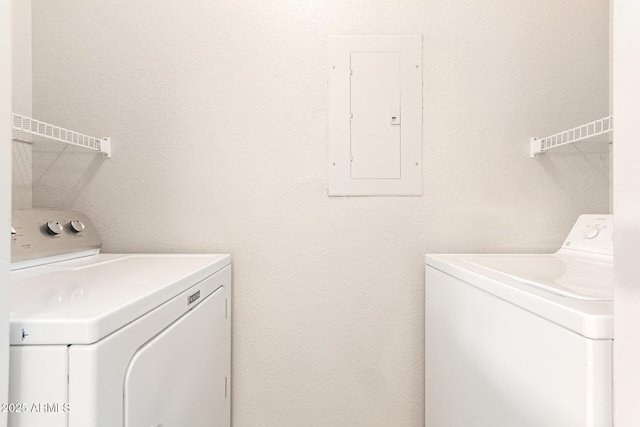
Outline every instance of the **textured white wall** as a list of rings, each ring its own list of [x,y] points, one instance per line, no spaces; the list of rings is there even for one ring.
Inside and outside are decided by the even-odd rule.
[[[114,158],[106,161],[91,153],[56,145],[34,146],[34,205],[40,206],[84,209],[98,225],[108,252],[231,252],[234,261],[233,416],[235,426],[420,426],[423,422],[423,255],[429,252],[540,252],[556,250],[578,213],[608,212],[608,146],[589,143],[563,148],[534,160],[528,159],[528,137],[547,134],[608,114],[608,0],[538,0],[534,2],[421,0],[391,2],[384,0],[225,2],[200,0],[184,3],[169,1],[34,0],[33,4],[34,114],[43,119],[114,140]],[[424,34],[424,197],[327,198],[327,39],[329,34]]]
[[[13,112],[23,115],[32,116],[32,50],[31,27],[31,2],[26,0],[11,0],[12,38],[12,56],[13,60],[12,77]],[[12,204],[14,209],[27,209],[32,207],[32,148],[29,144],[14,141],[12,145]]]

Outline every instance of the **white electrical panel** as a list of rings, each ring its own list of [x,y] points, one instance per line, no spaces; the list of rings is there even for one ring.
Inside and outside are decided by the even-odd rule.
[[[422,36],[337,36],[329,38],[329,196],[348,196],[422,195]]]

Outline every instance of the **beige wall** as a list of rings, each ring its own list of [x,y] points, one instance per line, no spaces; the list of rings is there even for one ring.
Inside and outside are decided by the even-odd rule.
[[[12,77],[13,112],[27,116],[32,116],[32,50],[31,27],[31,0],[11,0],[12,14],[12,27],[13,45],[12,56],[13,60]],[[12,146],[12,204],[14,209],[27,209],[32,207],[32,146],[28,143],[13,141]]]
[[[34,146],[34,206],[84,209],[98,225],[108,252],[231,252],[234,261],[233,416],[235,426],[420,426],[423,422],[424,253],[434,252],[540,252],[556,250],[578,214],[609,211],[609,157],[607,145],[585,143],[545,154],[538,160],[528,159],[528,140],[608,115],[608,1],[414,0],[395,2],[384,0],[225,2],[199,0],[190,2],[161,1],[37,0],[33,1],[34,114],[43,120],[114,140],[113,159],[53,144]],[[424,38],[424,197],[327,198],[327,39],[330,34],[422,34]]]

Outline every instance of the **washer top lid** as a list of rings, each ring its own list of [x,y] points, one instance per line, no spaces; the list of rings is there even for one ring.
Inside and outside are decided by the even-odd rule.
[[[610,263],[574,257],[567,257],[555,255],[543,256],[512,256],[508,257],[496,255],[497,256],[469,256],[461,259],[462,261],[506,275],[520,282],[537,287],[562,296],[586,300],[603,300],[612,301],[614,293],[613,276],[613,265]]]
[[[130,255],[100,254],[83,258],[11,272],[10,285],[10,304],[11,344],[89,344],[97,341],[159,306],[230,264],[230,255]]]
[[[426,255],[427,273],[427,283],[436,283],[440,280],[438,274],[445,274],[473,287],[486,292],[588,338],[595,339],[613,339],[613,301],[607,297],[608,290],[613,290],[612,271],[612,262],[591,258],[567,257],[557,254],[544,255],[532,254],[442,254],[444,255]],[[580,282],[586,278],[585,284]],[[545,271],[547,267],[552,271]]]

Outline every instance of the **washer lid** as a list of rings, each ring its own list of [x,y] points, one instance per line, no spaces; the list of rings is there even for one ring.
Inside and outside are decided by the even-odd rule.
[[[471,256],[465,257],[462,261],[507,275],[518,281],[567,297],[588,300],[613,300],[613,264],[574,257],[565,257],[554,255],[547,256],[530,256],[508,257],[500,256],[478,257]]]
[[[456,278],[468,284],[588,338],[595,339],[613,339],[613,280],[612,263],[602,259],[593,259],[581,257],[569,257],[557,254],[545,255],[506,254],[502,255],[488,254],[442,254],[444,255],[426,255],[426,265]],[[427,268],[427,280],[438,280],[434,270]]]
[[[10,301],[11,344],[89,344],[97,341],[159,306],[189,288],[230,264],[230,256],[225,254],[213,255],[130,255],[101,254],[93,256],[11,272]]]

